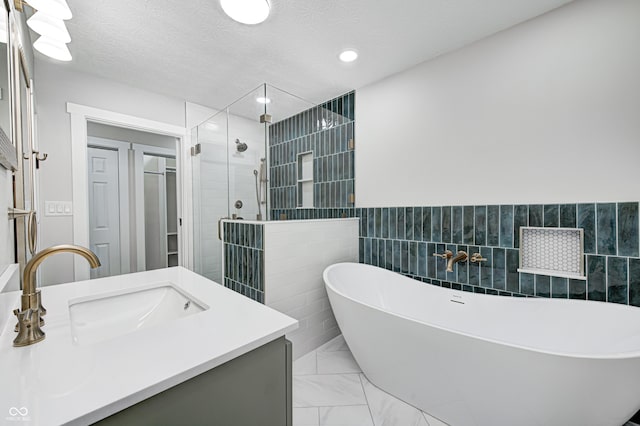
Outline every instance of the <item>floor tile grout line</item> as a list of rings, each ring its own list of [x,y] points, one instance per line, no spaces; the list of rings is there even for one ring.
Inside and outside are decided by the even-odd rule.
[[[318,373],[304,374],[294,375],[294,377],[299,377],[314,376],[320,376],[341,375],[357,375],[362,373],[362,371],[358,371],[356,372],[333,373]]]
[[[367,406],[368,408],[368,404],[350,404],[346,405],[330,405],[310,406],[300,406],[292,407],[296,409],[300,409],[317,408],[317,409],[324,408],[332,408],[353,407],[358,407]]]
[[[292,376],[297,377],[302,377],[314,375],[326,376],[331,375],[335,375],[354,374],[358,374],[362,373],[361,369],[360,371],[342,372],[322,373],[315,373],[295,374]]]
[[[367,395],[362,378],[363,374],[365,373],[361,373],[358,375],[362,389],[365,399],[368,410],[372,421],[373,426],[377,426],[370,406],[369,403]]]

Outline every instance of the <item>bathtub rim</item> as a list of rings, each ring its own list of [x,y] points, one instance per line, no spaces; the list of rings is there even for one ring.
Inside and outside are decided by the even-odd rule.
[[[485,341],[491,343],[502,345],[521,350],[532,351],[543,354],[560,357],[599,360],[618,360],[640,358],[640,349],[636,351],[613,354],[576,354],[554,351],[507,342],[501,340],[484,337],[434,324],[427,323],[408,316],[393,312],[384,310],[377,306],[353,298],[336,289],[336,287],[330,284],[328,277],[328,273],[335,268],[346,265],[352,265],[385,271],[391,273],[408,280],[420,282],[396,272],[379,267],[360,263],[350,262],[340,262],[328,266],[323,272],[323,280],[326,288],[343,297],[354,302],[370,308],[390,314],[411,322],[432,327],[436,329],[466,337]],[[556,303],[572,304],[588,302],[595,303],[612,303],[599,301],[545,298],[518,298],[519,300],[537,303],[541,301]],[[426,283],[422,283],[432,287],[436,290],[443,291],[452,291],[461,292],[468,296],[481,298],[484,297],[496,297],[492,295],[481,294],[448,288],[444,288]],[[629,305],[618,305],[621,306],[633,307]],[[501,297],[513,297],[511,296],[498,296]]]

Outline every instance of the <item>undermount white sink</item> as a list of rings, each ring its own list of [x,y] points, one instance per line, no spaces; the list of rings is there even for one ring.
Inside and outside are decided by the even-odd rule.
[[[171,282],[161,282],[127,290],[101,294],[69,300],[70,324],[73,343],[82,344],[93,343],[133,332],[142,329],[155,326],[199,313],[208,309],[207,305],[199,301]]]

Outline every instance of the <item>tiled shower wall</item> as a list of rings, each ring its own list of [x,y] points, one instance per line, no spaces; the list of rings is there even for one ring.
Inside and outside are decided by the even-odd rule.
[[[355,209],[360,219],[360,262],[380,266],[435,285],[478,293],[596,300],[640,306],[640,275],[638,202],[577,204],[416,207],[370,208]],[[586,281],[516,272],[519,265],[519,230],[521,226],[584,228],[584,244]],[[433,253],[442,253],[448,249],[455,253],[461,249],[470,254],[479,253],[488,260],[479,264],[468,262],[455,264],[453,273],[446,273],[446,260],[434,257]]]
[[[229,222],[224,222],[224,286],[261,303],[265,302],[264,287],[264,226],[260,224]]]
[[[349,217],[353,217],[354,171],[354,152],[348,141],[354,140],[355,92],[351,92],[272,125],[269,128],[271,220]],[[314,196],[313,209],[297,209],[297,162],[298,154],[313,151]]]

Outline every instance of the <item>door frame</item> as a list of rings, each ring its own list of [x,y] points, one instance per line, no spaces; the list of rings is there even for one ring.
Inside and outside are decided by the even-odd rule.
[[[67,102],[66,107],[71,119],[72,177],[72,190],[74,207],[73,212],[73,243],[79,245],[87,247],[89,243],[89,231],[87,165],[87,150],[88,144],[87,121],[171,136],[176,138],[176,160],[177,166],[180,171],[177,175],[178,215],[182,220],[182,226],[178,227],[179,255],[179,265],[192,269],[192,220],[191,191],[190,133],[188,128],[130,115],[79,104]],[[74,255],[74,281],[87,280],[90,276],[88,263]]]
[[[138,271],[144,271],[146,259],[146,247],[145,212],[144,189],[144,155],[149,154],[164,157],[175,157],[177,163],[177,152],[164,148],[148,145],[135,143],[131,143],[131,148],[134,153],[134,184],[136,197],[135,202],[135,209],[136,215],[135,219],[136,239],[136,251],[137,267]],[[180,258],[180,249],[177,256]],[[178,233],[180,231],[178,225]]]

